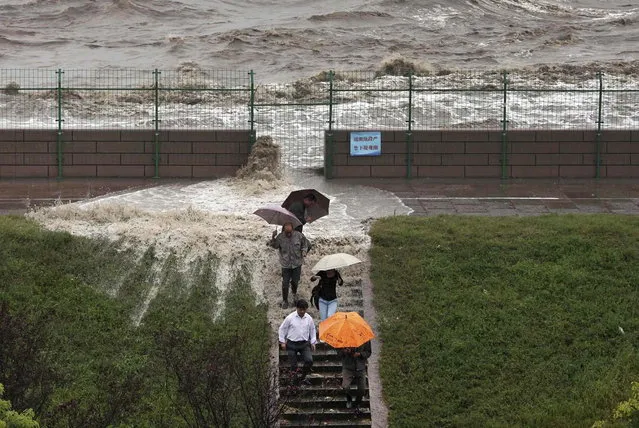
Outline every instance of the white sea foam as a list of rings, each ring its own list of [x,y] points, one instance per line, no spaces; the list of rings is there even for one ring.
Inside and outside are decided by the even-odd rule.
[[[268,189],[256,192],[254,187],[235,179],[228,179],[183,185],[166,185],[43,209],[29,215],[50,229],[64,231],[81,236],[98,237],[120,242],[123,247],[137,250],[141,254],[153,245],[157,258],[160,262],[173,254],[178,258],[181,270],[186,271],[194,262],[204,259],[211,254],[219,259],[215,286],[223,292],[240,265],[247,266],[251,272],[253,289],[259,297],[266,300],[274,307],[280,298],[280,272],[277,252],[265,245],[275,227],[251,213],[261,206],[270,203],[280,203],[290,192],[299,188],[315,187],[331,198],[330,215],[305,226],[305,234],[313,243],[313,249],[305,260],[304,269],[306,273],[324,255],[336,252],[348,252],[366,261],[370,239],[367,233],[369,218],[410,213],[396,196],[380,190],[363,186],[350,186],[327,182],[317,178],[297,176],[281,182],[277,189]],[[136,320],[138,322],[158,290],[152,287]],[[345,277],[361,275],[365,265],[346,270]],[[300,294],[310,294],[310,283],[303,277]],[[298,185],[290,184],[295,179]]]

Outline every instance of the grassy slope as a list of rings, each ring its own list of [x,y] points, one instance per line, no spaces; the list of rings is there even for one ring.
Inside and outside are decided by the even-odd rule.
[[[372,276],[375,286],[375,306],[379,310],[381,337],[384,341],[381,369],[392,427],[461,426],[590,426],[594,420],[606,417],[619,400],[627,397],[631,380],[637,380],[639,361],[636,349],[639,329],[639,218],[616,216],[553,216],[519,219],[518,218],[441,217],[433,218],[391,218],[378,221],[372,229]]]
[[[0,358],[12,358],[11,367],[0,367],[0,381],[11,378],[22,365],[46,366],[42,375],[46,384],[54,388],[45,403],[28,397],[38,395],[36,378],[25,394],[14,398],[27,407],[34,407],[43,422],[50,426],[74,425],[80,419],[85,426],[105,426],[109,423],[132,423],[136,426],[185,426],[183,413],[192,418],[174,383],[175,374],[165,359],[173,357],[180,359],[176,370],[203,370],[204,375],[195,374],[195,379],[206,377],[206,366],[224,360],[230,352],[233,358],[241,358],[256,367],[268,362],[267,343],[270,330],[266,318],[266,308],[256,304],[245,272],[239,272],[234,285],[224,296],[214,289],[216,260],[204,258],[186,274],[178,271],[175,258],[158,265],[150,248],[141,259],[130,252],[120,252],[114,244],[45,231],[23,218],[0,216],[0,305],[7,305],[9,320],[25,323],[24,342],[34,345],[39,358],[20,360],[20,352],[33,353],[20,343],[9,351],[0,349]],[[131,321],[139,318],[141,304],[153,286],[160,287],[156,298],[151,304],[139,328]],[[240,399],[226,397],[238,423],[246,419]],[[10,332],[8,326],[0,325],[0,338]],[[234,343],[242,344],[241,352],[230,351]],[[215,323],[210,316],[214,313],[220,314]],[[6,386],[8,399],[14,393]]]

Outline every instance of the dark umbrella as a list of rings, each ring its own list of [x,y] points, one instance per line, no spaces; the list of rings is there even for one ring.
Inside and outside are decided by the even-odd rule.
[[[297,219],[295,215],[286,209],[274,204],[265,206],[255,211],[254,214],[262,218],[268,222],[266,223],[277,225],[283,225],[287,223],[292,223],[294,228],[301,225],[301,222]]]
[[[315,220],[329,214],[329,208],[330,200],[325,195],[314,189],[303,189],[291,192],[281,206],[289,210],[291,205],[297,202],[302,203],[305,196],[312,193],[316,199],[316,203],[308,209],[308,214]]]

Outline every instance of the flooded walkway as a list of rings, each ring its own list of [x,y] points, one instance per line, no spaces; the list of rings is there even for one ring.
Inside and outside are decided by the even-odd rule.
[[[594,213],[639,214],[639,180],[567,180],[563,181],[543,180],[510,181],[490,180],[452,180],[440,181],[420,179],[407,180],[399,179],[377,180],[370,182],[351,181],[355,184],[367,184],[393,193],[408,207],[414,211],[410,215],[423,216],[431,216],[445,214],[496,216],[525,216],[549,214],[590,214]]]
[[[541,180],[512,181],[488,180],[451,180],[441,181],[421,179],[356,179],[325,181],[320,177],[306,177],[298,183],[310,186],[316,182],[326,188],[339,187],[341,194],[351,186],[367,186],[387,191],[395,195],[393,205],[399,198],[405,206],[413,210],[411,215],[428,216],[447,214],[502,216],[525,216],[555,213],[580,213],[587,214],[598,213],[639,214],[639,180],[567,180],[563,181]],[[165,184],[194,184],[190,180],[137,179],[66,179],[61,181],[41,179],[0,180],[0,214],[22,214],[34,207],[72,202],[99,197],[108,194],[133,191]],[[376,210],[386,204],[384,194],[371,194],[369,208],[373,218]]]

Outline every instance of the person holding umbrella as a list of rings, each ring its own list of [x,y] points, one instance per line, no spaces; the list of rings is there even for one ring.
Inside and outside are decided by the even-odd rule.
[[[351,408],[353,404],[352,396],[350,394],[350,387],[355,379],[357,383],[357,390],[354,404],[357,408],[361,402],[366,390],[366,363],[371,354],[371,347],[370,342],[375,336],[369,324],[356,312],[337,312],[319,324],[319,339],[336,349],[342,361],[342,388],[347,398],[347,408]]]
[[[343,285],[343,280],[337,269],[344,268],[361,262],[361,260],[349,254],[343,253],[336,253],[325,256],[316,263],[312,268],[313,272],[318,272],[316,276],[311,277],[311,282],[320,278],[318,285],[312,289],[312,300],[316,305],[320,311],[320,317],[322,321],[328,318],[336,312],[338,303],[337,299],[336,290],[336,285]]]
[[[322,321],[326,319],[337,311],[338,301],[336,293],[336,285],[343,285],[343,280],[339,272],[335,269],[330,269],[328,270],[322,270],[310,278],[311,281],[319,280],[317,287],[319,287],[318,292],[318,307],[320,314],[320,320]]]
[[[329,214],[329,209],[330,201],[328,197],[315,189],[302,189],[291,192],[281,206],[294,214],[302,226],[297,226],[296,230],[302,232],[304,224],[312,222]]]
[[[366,390],[366,370],[367,360],[372,353],[370,340],[360,346],[355,348],[341,348],[337,349],[338,354],[341,358],[342,364],[342,383],[341,387],[345,394],[347,400],[346,407],[350,409],[353,405],[357,409],[361,403]],[[354,380],[356,381],[357,389],[354,402],[350,392],[350,388]]]
[[[293,229],[293,222],[286,222],[283,226],[281,233],[273,232],[272,237],[268,244],[273,248],[278,249],[280,260],[282,276],[282,299],[281,308],[286,309],[288,305],[289,284],[293,295],[293,300],[297,302],[297,290],[301,275],[301,267],[303,263],[303,259],[306,255],[308,251],[309,245],[308,241],[303,234]]]
[[[300,233],[303,231],[303,225],[311,222],[314,220],[309,213],[309,208],[313,207],[316,204],[317,200],[316,196],[312,193],[308,193],[300,200],[294,202],[288,206],[288,210],[294,214],[300,222],[302,224],[294,229]]]

